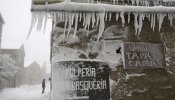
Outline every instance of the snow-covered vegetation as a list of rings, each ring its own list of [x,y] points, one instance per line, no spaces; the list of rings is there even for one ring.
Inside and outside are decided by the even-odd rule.
[[[16,72],[18,69],[19,68],[15,65],[15,61],[10,57],[11,56],[7,54],[3,54],[1,55],[0,56],[0,62],[1,60],[0,65],[0,87],[1,89],[5,87],[7,87],[14,82],[14,76]]]

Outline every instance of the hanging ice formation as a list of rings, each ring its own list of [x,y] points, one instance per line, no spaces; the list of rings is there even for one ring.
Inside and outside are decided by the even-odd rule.
[[[32,28],[37,24],[36,26],[38,31],[41,30],[43,23],[44,25],[44,29],[47,21],[47,17],[48,13],[51,17],[53,21],[53,29],[56,25],[56,23],[61,22],[65,22],[64,29],[64,37],[66,37],[65,35],[69,36],[70,32],[71,29],[74,28],[74,38],[76,34],[78,29],[78,22],[83,22],[84,30],[89,31],[90,27],[93,28],[97,25],[99,33],[98,36],[98,40],[101,37],[105,28],[105,21],[111,21],[112,14],[116,13],[116,21],[118,21],[119,17],[121,18],[122,26],[124,26],[125,22],[126,22],[124,16],[128,14],[128,18],[127,23],[130,23],[130,15],[133,14],[134,16],[134,21],[135,33],[138,37],[140,35],[143,24],[143,21],[146,17],[151,23],[150,27],[154,30],[155,30],[155,26],[156,20],[159,24],[158,26],[160,32],[161,28],[165,16],[168,16],[169,22],[170,20],[170,25],[173,26],[173,20],[175,17],[175,13],[167,13],[165,12],[170,10],[168,9],[167,9],[161,13],[160,9],[161,10],[164,10],[164,7],[160,6],[155,6],[158,7],[154,9],[154,13],[150,12],[141,12],[140,9],[142,10],[146,8],[139,7],[136,5],[149,6],[150,4],[150,0],[111,0],[109,1],[114,3],[112,4],[117,4],[123,2],[123,3],[127,2],[131,2],[133,4],[131,5],[137,6],[137,8],[133,10],[138,10],[138,12],[133,12],[132,14],[133,6],[122,6],[113,5],[112,7],[107,5],[95,5],[93,6],[90,4],[92,9],[90,10],[96,9],[98,9],[94,7],[98,7],[99,12],[88,11],[89,6],[82,8],[87,11],[80,11],[76,10],[81,8],[79,7],[78,7],[74,2],[71,9],[74,9],[71,11],[65,11],[63,10],[66,9],[70,10],[68,9],[70,8],[66,6],[66,8],[65,8],[56,4],[51,6],[48,4],[46,8],[42,6],[38,6],[33,8],[37,10],[33,12],[32,11],[31,29],[30,27],[29,35],[30,35]],[[169,4],[173,3],[168,1],[172,1],[175,2],[175,0],[157,0],[153,1],[154,5],[160,5],[161,1]],[[49,10],[48,12],[47,7],[55,8],[60,7],[59,9],[64,11],[50,11]],[[61,4],[62,5],[71,4],[70,0],[66,0],[70,2]],[[88,4],[89,3],[94,3],[94,0],[89,0]],[[148,7],[151,9],[146,9],[146,11],[148,10],[152,10],[153,7]],[[174,11],[173,7],[168,7],[173,11]],[[160,12],[156,12],[157,10],[158,8]],[[98,3],[102,0],[97,0]],[[41,10],[41,12],[36,11],[39,10],[37,9]],[[116,11],[115,13],[115,9],[119,9]],[[82,4],[84,3],[80,4],[78,5],[84,5]],[[128,12],[126,11],[131,10]],[[125,11],[122,10],[125,9]],[[75,25],[74,26],[74,27],[71,26]]]
[[[74,37],[76,34],[78,23],[80,21],[83,19],[83,22],[84,30],[89,30],[90,26],[93,28],[95,25],[99,27],[99,30],[98,39],[101,37],[103,32],[105,28],[105,21],[110,21],[111,19],[111,13],[106,12],[102,12],[96,13],[95,12],[91,13],[87,13],[83,12],[84,13],[78,12],[51,12],[54,13],[49,15],[52,15],[52,19],[54,23],[59,22],[65,22],[64,28],[66,29],[64,30],[68,30],[67,33],[67,35],[69,35],[71,28],[74,28]],[[146,18],[151,22],[151,27],[154,31],[155,27],[155,25],[156,19],[159,24],[159,31],[160,31],[164,18],[167,14],[157,13],[134,13],[133,12],[134,17],[134,21],[135,33],[138,37],[139,36],[143,25],[143,21],[145,17]],[[37,12],[33,12],[32,14],[31,27],[30,29],[31,30],[34,25],[35,27],[35,23],[38,31],[41,30],[42,24],[43,26],[43,21],[47,22],[46,18],[47,19],[46,13]],[[128,13],[120,12],[121,13],[116,13],[116,22],[120,16],[122,22],[122,26],[124,26],[125,22],[126,22],[124,16],[124,15],[128,14],[128,24],[130,21],[130,14],[132,14],[132,13]],[[175,18],[175,14],[171,13],[169,13],[168,16],[170,23],[171,26],[173,26],[173,19]],[[64,34],[66,34],[66,31],[64,31]],[[45,25],[47,23],[44,23],[44,27]],[[32,31],[30,31],[28,32],[30,33]],[[72,27],[73,26],[74,24],[74,27]]]

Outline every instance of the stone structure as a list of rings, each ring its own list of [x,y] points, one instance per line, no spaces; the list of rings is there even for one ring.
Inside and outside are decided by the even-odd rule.
[[[21,80],[22,79],[20,84],[24,84],[23,85],[27,84],[28,85],[41,84],[43,78],[42,75],[43,77],[42,73],[43,74],[39,64],[37,62],[33,62],[33,63],[28,66],[29,67],[25,67],[19,72],[22,72],[20,76],[21,76]]]
[[[152,14],[145,13],[146,9],[141,9],[141,11],[132,11],[135,8],[139,5],[150,8],[149,6],[158,6],[156,5],[171,6],[166,4],[170,2],[163,2],[166,0],[159,0],[158,2],[154,0],[143,0],[144,2],[136,2],[140,0],[128,0],[119,0],[118,4],[124,4],[133,5],[130,12],[126,12],[118,11],[120,9],[116,9],[117,11],[103,13],[106,10],[104,6],[100,6],[96,5],[100,8],[93,11],[95,12],[85,10],[86,11],[81,11],[73,12],[79,9],[65,9],[69,7],[66,7],[56,9],[48,8],[47,11],[56,11],[54,12],[48,12],[53,14],[55,19],[53,21],[53,29],[51,37],[51,58],[52,68],[57,63],[63,61],[68,61],[72,62],[81,61],[94,61],[105,62],[109,64],[109,75],[111,80],[110,83],[111,90],[110,92],[112,100],[173,100],[175,97],[175,74],[174,76],[175,70],[175,53],[174,30],[174,21],[172,16],[175,11],[169,12],[158,13],[153,10],[149,10]],[[167,60],[167,64],[164,63],[161,67],[157,66],[153,68],[143,69],[142,68],[136,69],[124,69],[121,59],[122,53],[118,52],[121,43],[125,43],[126,42],[144,43],[157,44],[163,44],[165,52],[161,52],[161,55],[165,55]],[[98,99],[85,98],[81,98],[78,100],[107,100],[109,99],[94,97]],[[63,76],[58,77],[53,75],[57,74],[53,68],[52,69],[52,78],[59,79]],[[33,5],[32,11],[42,11],[47,9],[37,9]],[[49,3],[61,2],[63,0],[50,0]],[[51,100],[63,99],[58,95]],[[34,0],[34,4],[38,4],[37,0]],[[56,87],[53,82],[52,84],[52,88]],[[107,2],[109,0],[100,0],[103,2]],[[93,16],[95,16],[95,20],[99,20],[94,22]],[[75,21],[70,19],[75,17]],[[124,5],[122,9],[127,8]],[[41,4],[45,4],[44,0]],[[121,48],[122,52],[125,48]],[[115,7],[119,7],[117,4]],[[168,13],[165,15],[162,13]],[[163,18],[165,20],[159,20]],[[99,9],[101,12],[98,13]],[[78,99],[76,98],[70,98],[73,99]],[[89,6],[83,7],[85,8]]]
[[[22,46],[18,49],[3,49],[5,48],[1,49],[0,53],[1,51],[1,54],[7,54],[11,55],[11,57],[15,60],[16,64],[16,66],[20,67],[21,68],[25,67],[24,66],[24,62],[25,54],[24,45],[20,45]]]

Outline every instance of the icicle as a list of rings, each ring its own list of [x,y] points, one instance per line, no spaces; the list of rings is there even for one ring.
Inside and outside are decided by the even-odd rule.
[[[103,12],[104,13],[99,13],[100,19],[99,32],[98,37],[98,41],[102,35],[103,32],[105,27],[104,16],[105,18],[105,13]]]
[[[158,21],[159,25],[159,33],[164,19],[164,17],[167,15],[164,14],[158,13],[160,14],[157,14]]]
[[[118,21],[119,14],[117,12],[116,15],[116,21]]]
[[[108,19],[108,13],[105,13],[105,21],[109,20]]]
[[[128,13],[128,24],[130,21],[130,13]]]
[[[136,0],[137,7],[138,5],[139,7],[139,1],[141,0]]]
[[[95,21],[95,13],[92,13],[91,17],[92,15],[92,29],[94,27]]]
[[[145,15],[144,14],[140,14],[139,16],[139,20],[138,31],[138,35],[139,37],[143,24],[143,19]]]
[[[133,6],[134,4],[135,6],[135,0],[131,0]]]
[[[172,14],[168,14],[168,18],[170,22],[170,26],[174,25],[172,24],[173,18]]]
[[[66,11],[65,16],[65,22],[64,29],[63,42],[64,42],[65,37],[66,33],[66,29],[68,20],[68,13]]]
[[[97,18],[96,21],[96,26],[100,25],[99,24],[99,21],[100,17],[99,13],[96,13]]]
[[[69,23],[68,28],[67,39],[69,36],[69,34],[71,30],[72,22],[73,18],[72,20],[73,13],[68,13],[68,18],[69,16],[68,21]]]
[[[64,15],[65,15],[63,11],[61,14],[62,16],[61,21],[63,21],[64,23],[65,19]]]
[[[78,20],[78,13],[76,13],[75,16],[75,26],[73,38],[74,39],[77,32]]]
[[[156,19],[155,21],[156,16],[157,15],[153,14],[153,20],[154,18],[153,25],[153,32],[155,28],[155,23]]]
[[[118,0],[114,0],[116,1],[116,4],[118,4]]]
[[[55,14],[57,14],[57,20],[59,23],[62,17],[60,13],[59,12]]]
[[[30,27],[27,38],[28,39],[30,35],[32,30],[36,23],[36,12],[32,12],[31,16],[31,20]]]
[[[52,16],[53,21],[54,25],[53,23],[53,28],[57,27],[56,26],[57,21],[56,18],[56,13],[53,13],[53,18]]]
[[[48,13],[44,12],[44,24],[43,35],[45,31],[46,30],[47,20],[47,14]]]
[[[152,14],[151,17],[151,29],[152,27],[154,32],[155,24],[155,14]]]
[[[40,31],[42,27],[43,19],[43,12],[37,15],[38,22],[37,23],[37,31]]]
[[[114,6],[116,4],[115,1],[117,0],[113,0]]]
[[[123,27],[125,23],[124,12],[121,12],[120,15],[122,22],[122,27]]]
[[[150,21],[150,18],[151,14],[146,14],[147,19]]]
[[[145,1],[143,1],[145,6],[149,6],[150,5],[149,1],[143,0]]]
[[[80,23],[82,18],[82,13],[79,13],[79,18],[80,16],[79,21]]]
[[[111,13],[109,13],[109,21],[111,21]]]
[[[85,26],[85,21],[86,17],[85,13],[83,13],[83,26]]]
[[[84,29],[86,30],[87,28],[89,30],[90,23],[91,17],[91,13],[86,13],[85,25]]]
[[[64,16],[63,12],[57,12],[57,19],[58,17],[57,21],[59,22],[63,22],[64,20]]]
[[[92,0],[92,3],[94,3],[94,0]]]
[[[138,13],[134,13],[134,16],[135,20],[134,18],[135,23],[134,21],[135,31],[135,35],[137,35],[138,27],[138,18],[137,20],[138,16]]]
[[[75,13],[72,13],[72,19],[71,17],[72,22],[72,26],[73,25],[75,16]]]

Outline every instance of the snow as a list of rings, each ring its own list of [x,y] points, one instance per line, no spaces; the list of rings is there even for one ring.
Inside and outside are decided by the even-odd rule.
[[[74,12],[78,11],[79,12],[99,12],[103,11],[100,9],[104,9],[106,13],[107,12],[142,12],[147,13],[145,12],[149,13],[160,12],[164,13],[169,12],[175,12],[175,7],[161,6],[163,5],[155,6],[140,6],[124,5],[118,5],[102,4],[100,3],[96,4],[78,3],[71,2],[67,3],[68,2],[64,2],[60,3],[57,3],[45,5],[32,5],[32,9],[30,10],[35,11],[51,11],[49,12],[54,11],[52,12],[57,11],[63,11],[72,12],[70,11]]]
[[[41,85],[35,85],[29,86],[25,85],[27,86],[22,86],[18,88],[9,88],[5,89],[1,92],[0,93],[0,99],[3,100],[49,100],[50,96],[49,92],[50,90],[50,85],[49,81],[46,85],[46,89],[44,94],[41,93],[42,89]]]
[[[126,80],[132,77],[139,77],[147,74],[126,74]]]

